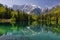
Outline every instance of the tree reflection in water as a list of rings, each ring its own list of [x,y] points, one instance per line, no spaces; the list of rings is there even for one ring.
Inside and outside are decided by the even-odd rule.
[[[6,38],[7,37],[8,38],[8,37],[11,37],[11,40],[12,38],[18,38],[17,40],[20,38],[21,39],[22,36],[22,40],[25,38],[25,39],[34,40],[34,39],[42,39],[43,40],[47,38],[49,40],[49,39],[53,39],[53,40],[56,39],[56,40],[58,39],[59,40],[60,39],[60,36],[57,36],[60,35],[60,24],[56,24],[56,22],[52,21],[52,22],[47,22],[47,21],[40,21],[40,22],[34,21],[34,22],[27,22],[26,20],[25,22],[17,22],[17,23],[0,23],[0,35],[2,35],[0,38]],[[42,39],[43,37],[44,39]],[[11,36],[12,36],[12,37]],[[34,38],[35,37],[35,38]],[[37,37],[37,38],[36,37]],[[10,38],[9,39],[10,39]]]

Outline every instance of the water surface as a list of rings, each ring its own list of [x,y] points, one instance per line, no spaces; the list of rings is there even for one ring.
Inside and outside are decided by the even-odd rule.
[[[36,21],[32,22],[28,22],[24,21],[26,22],[22,22],[12,23],[0,23],[0,40],[60,40],[60,25],[53,22],[54,23],[48,22],[38,22]]]

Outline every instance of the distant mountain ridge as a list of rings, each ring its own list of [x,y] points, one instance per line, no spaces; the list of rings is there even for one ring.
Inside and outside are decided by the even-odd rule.
[[[12,9],[15,10],[23,11],[29,14],[29,13],[32,14],[41,14],[42,12],[42,8],[41,10],[40,6],[34,5],[13,5]]]

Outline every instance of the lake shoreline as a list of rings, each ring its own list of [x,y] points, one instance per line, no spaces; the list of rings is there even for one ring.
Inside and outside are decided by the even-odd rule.
[[[6,22],[15,22],[17,20],[13,19],[0,19],[0,22],[3,22],[1,23]]]

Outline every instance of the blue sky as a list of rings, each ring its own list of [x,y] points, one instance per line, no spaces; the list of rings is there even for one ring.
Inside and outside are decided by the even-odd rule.
[[[60,0],[0,0],[0,4],[1,3],[5,5],[11,6],[15,4],[17,5],[26,4],[37,5],[41,7],[51,7],[55,5],[60,4]]]

